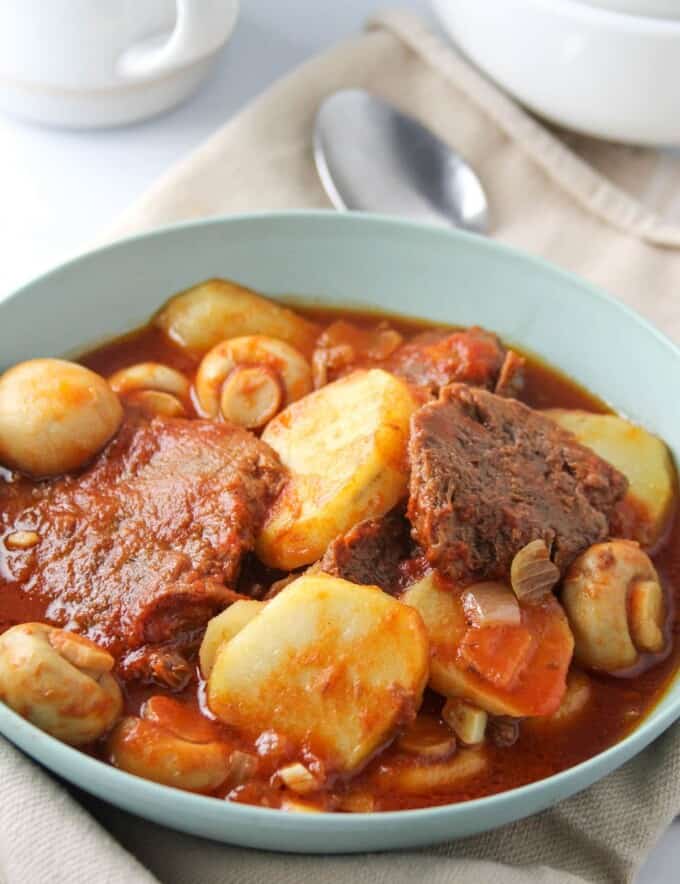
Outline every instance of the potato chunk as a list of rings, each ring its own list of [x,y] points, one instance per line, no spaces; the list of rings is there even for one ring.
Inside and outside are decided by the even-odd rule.
[[[621,471],[629,481],[629,497],[643,507],[645,518],[643,523],[637,527],[635,539],[644,545],[652,545],[664,528],[671,509],[676,488],[675,470],[667,447],[659,438],[618,416],[563,409],[550,409],[545,412],[564,428],[572,432],[580,442]]]
[[[179,345],[197,355],[202,355],[223,340],[246,335],[266,335],[284,341],[310,355],[319,329],[314,323],[236,283],[220,279],[211,279],[173,297],[156,315],[154,323]]]
[[[291,740],[299,750],[308,749],[330,770],[353,772],[418,709],[428,674],[428,644],[425,629],[419,615],[375,587],[360,586],[323,574],[301,576],[278,594],[236,636],[220,647],[208,683],[208,705],[221,720],[253,738],[270,729]]]
[[[432,572],[402,594],[401,600],[419,611],[427,628],[431,645],[430,688],[447,697],[459,697],[492,714],[519,717],[550,714],[557,709],[565,691],[566,675],[573,651],[573,638],[565,615],[560,605],[552,595],[538,603],[520,603],[521,623],[518,627],[504,626],[468,627],[464,613],[460,590],[453,585],[442,582]],[[520,630],[524,638],[528,636],[530,644],[518,660],[510,682],[499,679],[495,671],[482,672],[474,667],[474,662],[487,659],[501,666],[514,649],[513,638],[514,630]],[[466,654],[472,647],[479,652],[475,655]]]
[[[410,417],[416,405],[406,386],[394,376],[380,369],[353,372],[292,404],[269,423],[262,437],[277,453],[290,472],[290,478],[271,511],[257,544],[257,553],[266,564],[284,570],[290,570],[313,562],[322,555],[331,541],[363,519],[381,516],[393,507],[406,493],[407,479],[406,449]]]
[[[229,641],[256,616],[260,613],[265,603],[255,600],[243,599],[235,602],[226,609],[209,621],[199,651],[199,660],[201,672],[204,678],[208,678],[212,669],[215,658],[222,644]]]

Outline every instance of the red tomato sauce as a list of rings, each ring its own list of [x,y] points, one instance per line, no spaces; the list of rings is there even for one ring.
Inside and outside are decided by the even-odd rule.
[[[676,513],[653,557],[669,601],[668,647],[663,659],[644,660],[636,676],[620,678],[590,673],[591,699],[583,715],[565,726],[524,720],[514,745],[502,748],[488,742],[485,748],[488,763],[482,772],[455,789],[418,796],[381,785],[381,772],[397,770],[407,762],[398,742],[383,749],[350,783],[335,780],[325,792],[308,798],[318,808],[344,810],[389,810],[430,806],[479,798],[539,780],[582,762],[621,740],[639,724],[661,698],[678,668],[680,647],[680,524]],[[258,772],[245,784],[226,784],[214,794],[237,801],[274,807],[281,806],[283,792],[270,778],[279,765],[292,756],[288,744],[273,734],[262,736],[254,746],[212,717],[204,701],[204,687],[197,670],[195,676],[179,693],[171,693],[156,686],[129,682],[124,687],[126,714],[137,715],[150,697],[165,695],[182,704],[182,716],[212,720],[213,731],[232,747],[259,757]],[[184,352],[157,329],[151,325],[84,354],[79,361],[104,376],[137,362],[156,361],[175,367],[192,381],[199,361]],[[527,361],[525,386],[519,398],[536,408],[556,407],[575,408],[602,413],[609,411],[603,402],[530,354],[524,354]],[[339,333],[340,344],[350,342],[354,333],[357,351],[376,342],[378,348],[386,342],[374,333],[387,327],[400,333],[406,341],[431,328],[428,323],[391,316],[359,312],[298,308],[298,312],[326,328],[341,318],[350,324]],[[3,546],[0,542],[0,632],[20,622],[48,619],[44,602],[32,595],[30,573],[12,581],[3,567]],[[243,567],[237,591],[261,599],[273,582],[286,575],[266,568],[251,555]],[[440,714],[444,699],[427,691],[422,710],[442,727]],[[425,569],[419,559],[406,562],[404,582],[416,581]],[[353,362],[341,364],[341,371],[372,364],[371,358],[358,356]],[[85,750],[104,760],[107,756],[106,745],[98,742]],[[173,704],[160,705],[167,724],[173,718]],[[642,514],[628,513],[626,519],[633,522]],[[479,357],[482,361],[488,358],[482,346]],[[0,482],[7,478],[0,470]]]

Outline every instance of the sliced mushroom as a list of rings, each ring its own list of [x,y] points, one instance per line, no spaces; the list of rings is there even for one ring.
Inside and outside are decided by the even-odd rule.
[[[205,743],[219,741],[222,735],[219,725],[204,716],[195,709],[173,698],[161,695],[154,695],[145,702],[141,711],[141,715],[145,720],[153,722],[181,739],[197,743]]]
[[[223,341],[206,354],[199,367],[195,382],[196,393],[202,410],[208,418],[220,417],[248,428],[254,429],[262,427],[284,407],[310,392],[312,388],[311,370],[307,361],[298,350],[283,341],[261,335],[254,335]]]
[[[663,630],[666,616],[666,607],[662,588],[656,571],[650,559],[634,541],[614,540],[592,546],[571,565],[563,584],[562,599],[575,639],[575,658],[583,664],[609,673],[633,666],[638,660],[641,652],[661,652],[665,643]]]
[[[210,792],[222,785],[228,778],[231,772],[231,750],[228,744],[219,741],[195,742],[178,736],[154,721],[128,716],[121,721],[110,736],[108,747],[111,762],[121,769],[146,779],[189,791]]]
[[[122,712],[122,694],[111,672],[115,660],[109,653],[81,636],[39,623],[26,623],[11,628],[0,637],[0,698],[15,711],[49,734],[71,745],[82,745],[97,739],[111,728]]]
[[[35,359],[14,366],[0,377],[0,464],[36,477],[53,476],[81,468],[96,455],[116,432],[122,419],[122,409],[118,398],[103,378],[83,366],[59,359]]]
[[[225,379],[220,398],[220,409],[223,419],[248,428],[255,428],[263,426],[280,411],[284,400],[284,394],[277,374],[269,366],[257,365],[255,366],[237,366]]]
[[[474,778],[478,777],[489,768],[489,758],[483,747],[462,750],[443,761],[414,757],[407,764],[402,757],[396,762],[386,761],[377,766],[370,774],[370,782],[375,785],[382,791],[393,791],[408,795],[420,795],[429,796],[436,793],[451,792],[459,788]]]
[[[456,752],[457,744],[455,735],[448,727],[433,717],[420,713],[399,737],[396,744],[398,749],[409,754],[418,756],[436,761],[440,761],[449,758]]]
[[[153,362],[143,362],[122,369],[110,376],[109,385],[126,403],[137,408],[150,417],[158,415],[173,417],[180,417],[186,415],[186,406],[190,393],[190,384],[186,377],[180,372],[164,364]]]

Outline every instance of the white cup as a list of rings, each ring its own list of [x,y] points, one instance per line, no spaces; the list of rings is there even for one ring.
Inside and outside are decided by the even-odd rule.
[[[118,125],[149,117],[179,103],[196,89],[208,71],[216,54],[231,34],[238,14],[238,0],[0,0],[0,107],[17,115],[50,124],[77,127]]]
[[[589,5],[601,7],[610,10],[638,16],[661,18],[680,18],[680,0],[581,0]]]

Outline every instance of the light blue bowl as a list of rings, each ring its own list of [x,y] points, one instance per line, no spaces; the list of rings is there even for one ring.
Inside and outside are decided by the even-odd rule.
[[[482,325],[549,361],[623,412],[665,438],[677,457],[680,450],[680,412],[673,406],[680,369],[680,351],[641,318],[570,274],[484,239],[376,217],[318,212],[235,217],[180,226],[124,241],[71,262],[28,285],[0,304],[0,351],[4,365],[30,357],[69,353],[141,325],[168,296],[210,276],[226,276],[273,296],[292,293],[313,303],[377,308],[449,323]],[[239,845],[295,852],[353,852],[417,846],[474,834],[535,813],[584,788],[630,759],[680,716],[680,684],[677,679],[658,706],[634,733],[603,753],[561,774],[502,794],[460,804],[415,811],[348,815],[300,815],[239,805],[169,789],[118,771],[50,738],[0,704],[0,732],[41,763],[92,794],[136,814],[183,831]]]

